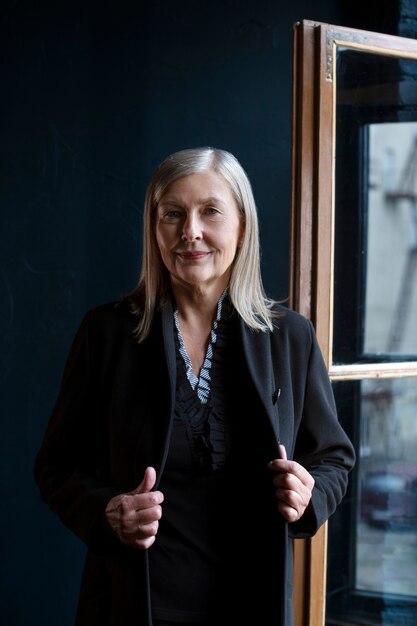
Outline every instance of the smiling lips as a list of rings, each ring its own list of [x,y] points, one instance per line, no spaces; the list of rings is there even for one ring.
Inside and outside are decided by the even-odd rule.
[[[207,257],[210,253],[207,251],[192,251],[188,252],[186,251],[182,251],[184,252],[179,252],[178,255],[183,259],[189,261],[193,261],[201,259]]]

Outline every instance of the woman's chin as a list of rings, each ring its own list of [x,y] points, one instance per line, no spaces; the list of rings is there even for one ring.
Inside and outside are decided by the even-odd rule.
[[[181,275],[173,276],[171,278],[173,286],[182,286],[189,289],[197,289],[200,291],[216,289],[222,289],[226,288],[228,282],[228,278],[224,276],[218,277],[209,276],[197,272],[195,273],[182,273]]]

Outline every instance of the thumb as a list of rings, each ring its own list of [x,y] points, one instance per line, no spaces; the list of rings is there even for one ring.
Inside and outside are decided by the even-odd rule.
[[[279,444],[279,451],[283,460],[287,460],[287,455],[285,447],[283,444]]]
[[[155,484],[156,480],[156,470],[150,466],[146,468],[143,480],[136,489],[131,492],[132,495],[135,494],[145,493],[151,491]]]

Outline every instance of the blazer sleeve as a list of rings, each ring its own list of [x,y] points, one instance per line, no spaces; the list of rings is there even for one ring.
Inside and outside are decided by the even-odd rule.
[[[313,325],[309,320],[311,343],[307,372],[302,416],[295,444],[294,459],[308,470],[315,480],[311,501],[303,516],[296,522],[289,524],[289,535],[295,538],[302,538],[314,535],[323,523],[332,515],[346,493],[349,473],[355,464],[355,452],[352,444],[339,421],[332,388],[327,369],[319,347]]]
[[[104,510],[109,500],[119,492],[109,485],[102,459],[102,437],[103,425],[100,426],[100,405],[98,397],[98,385],[93,374],[91,354],[91,314],[87,313],[79,328],[71,347],[64,371],[58,396],[40,448],[35,458],[34,471],[34,478],[39,488],[42,499],[70,530],[89,546],[98,549],[103,540],[108,548],[114,539],[102,527],[101,521]]]

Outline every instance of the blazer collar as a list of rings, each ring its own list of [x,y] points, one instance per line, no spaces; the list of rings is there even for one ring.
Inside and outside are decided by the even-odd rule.
[[[275,438],[279,442],[279,428],[277,416],[277,400],[279,392],[276,388],[271,355],[271,332],[257,332],[250,329],[240,317],[239,319],[240,331],[245,358],[249,372],[273,430]],[[164,341],[166,358],[170,375],[170,382],[171,406],[175,407],[176,379],[176,355],[173,328],[173,306],[170,298],[162,308],[162,329]]]
[[[278,420],[277,401],[280,391],[276,387],[271,354],[271,333],[251,330],[240,317],[240,327],[243,347],[245,356],[249,371],[273,430],[276,441],[279,442],[279,427]]]

